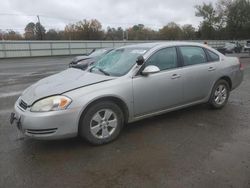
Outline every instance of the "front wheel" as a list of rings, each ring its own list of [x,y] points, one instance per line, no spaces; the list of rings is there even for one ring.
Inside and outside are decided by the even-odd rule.
[[[220,109],[220,108],[224,107],[228,100],[230,94],[230,90],[228,82],[224,80],[221,80],[217,81],[213,88],[209,101],[210,106],[216,109]]]
[[[80,121],[79,128],[79,132],[80,136],[87,140],[89,142],[96,145],[104,144],[112,141],[117,138],[121,131],[124,123],[124,117],[122,111],[119,106],[112,102],[107,101],[103,101],[95,104],[90,107],[83,115]]]

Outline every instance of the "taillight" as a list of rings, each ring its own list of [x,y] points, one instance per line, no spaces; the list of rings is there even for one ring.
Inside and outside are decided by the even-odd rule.
[[[241,63],[239,58],[237,58],[239,65],[239,69],[242,70],[243,70],[243,64]]]
[[[244,64],[240,63],[240,70],[243,70],[243,65]]]

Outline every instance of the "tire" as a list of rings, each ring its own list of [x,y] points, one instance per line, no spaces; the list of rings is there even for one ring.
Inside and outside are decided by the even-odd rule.
[[[210,106],[215,109],[219,109],[223,108],[226,104],[228,100],[230,93],[230,89],[229,85],[227,81],[222,79],[222,80],[217,81],[214,86],[212,90],[212,92],[209,101]]]
[[[90,143],[95,145],[99,145],[108,143],[116,139],[119,135],[123,127],[124,123],[124,116],[122,111],[118,105],[110,101],[102,101],[104,102],[99,102],[94,104],[88,108],[86,112],[84,113],[83,114],[80,120],[79,127],[79,135]]]

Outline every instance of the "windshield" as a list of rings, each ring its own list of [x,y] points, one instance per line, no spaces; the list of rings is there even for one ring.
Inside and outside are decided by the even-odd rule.
[[[126,74],[132,67],[136,62],[138,56],[142,55],[148,50],[145,48],[121,48],[112,51],[106,55],[101,59],[95,63],[95,65],[89,70],[92,72],[100,72],[106,75],[117,76],[122,76]]]
[[[88,56],[90,57],[97,57],[103,55],[107,52],[107,49],[100,49],[98,50],[97,50],[93,52]]]

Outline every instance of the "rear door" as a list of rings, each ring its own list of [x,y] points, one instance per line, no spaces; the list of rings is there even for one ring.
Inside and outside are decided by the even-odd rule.
[[[183,67],[183,103],[185,104],[195,102],[203,99],[207,97],[208,96],[213,84],[216,77],[216,73],[217,65],[218,61],[211,61],[211,59],[208,53],[202,47],[196,46],[181,46],[179,47],[178,48],[180,53],[182,57]],[[211,52],[215,55],[218,55],[213,52]]]

